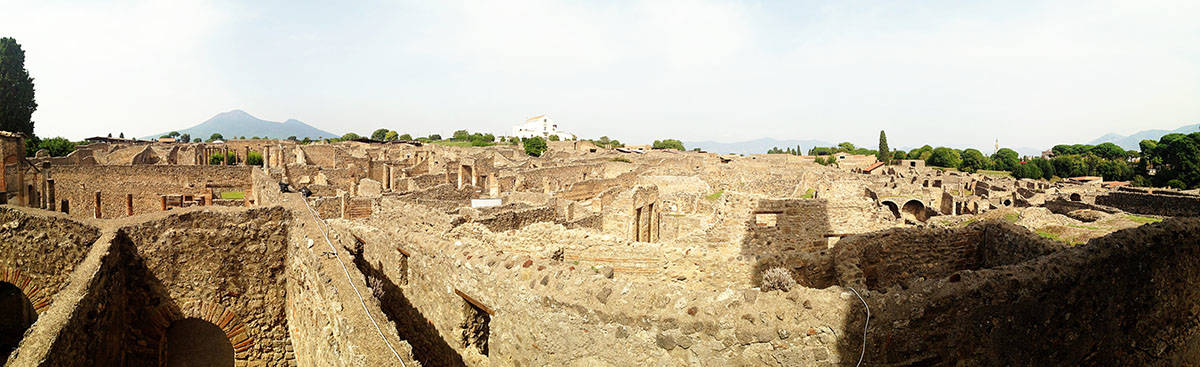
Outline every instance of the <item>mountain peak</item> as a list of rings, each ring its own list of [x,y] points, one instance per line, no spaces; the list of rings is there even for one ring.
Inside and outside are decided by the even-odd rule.
[[[190,128],[176,131],[188,134],[194,137],[205,138],[217,132],[227,137],[242,136],[255,136],[281,139],[291,136],[296,136],[300,138],[308,137],[314,139],[327,138],[339,136],[329,132],[321,130],[295,119],[290,119],[283,123],[259,119],[240,109],[236,109],[220,113],[205,121]],[[162,135],[147,136],[146,139],[152,139]]]

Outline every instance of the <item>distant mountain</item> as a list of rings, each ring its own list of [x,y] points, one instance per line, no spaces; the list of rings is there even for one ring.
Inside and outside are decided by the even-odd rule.
[[[1102,136],[1088,143],[1094,145],[1106,142],[1111,142],[1118,145],[1127,150],[1140,150],[1139,142],[1143,140],[1153,140],[1157,141],[1164,135],[1174,133],[1180,133],[1187,134],[1200,131],[1200,124],[1187,125],[1173,130],[1166,130],[1154,129],[1141,131],[1128,136],[1111,133]]]
[[[238,136],[255,137],[253,136],[283,139],[291,136],[295,136],[300,139],[307,137],[314,139],[328,138],[341,136],[311,126],[295,119],[290,119],[282,123],[262,120],[255,117],[241,110],[234,110],[227,112],[221,113],[195,126],[177,131],[182,134],[190,134],[192,138],[201,138],[206,140],[214,133],[218,133],[227,138]],[[170,131],[143,137],[143,139],[155,139],[168,133]]]
[[[794,148],[799,145],[803,154],[813,147],[824,147],[833,146],[833,143],[817,140],[779,140],[768,138],[762,138],[754,140],[730,143],[725,143],[709,141],[693,142],[683,142],[685,148],[692,149],[698,147],[707,152],[722,154],[732,153],[743,154],[764,154],[773,147],[777,147],[781,149]]]

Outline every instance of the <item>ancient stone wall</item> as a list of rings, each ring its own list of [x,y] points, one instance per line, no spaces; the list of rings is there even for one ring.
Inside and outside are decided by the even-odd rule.
[[[962,270],[910,283],[907,290],[895,288],[885,294],[869,292],[866,297],[872,311],[866,354],[871,364],[940,365],[1188,365],[1200,362],[1200,352],[1194,348],[1200,326],[1191,311],[1200,306],[1200,262],[1200,221],[1192,218],[1171,220],[1116,232],[1085,244],[1013,264],[973,270]],[[847,330],[862,330],[863,318],[860,312],[851,312],[846,324]],[[843,352],[860,349],[861,338],[853,337],[844,340]]]
[[[1124,191],[1112,191],[1107,194],[1096,197],[1096,204],[1114,207],[1130,213],[1164,216],[1182,216],[1191,217],[1200,216],[1200,197],[1181,195],[1162,194],[1157,192],[1153,193],[1144,193],[1122,190]]]
[[[155,295],[144,301],[142,317],[132,320],[132,334],[126,336],[127,346],[156,345],[160,341],[153,336],[162,334],[170,323],[187,318],[204,319],[222,328],[232,344],[235,360],[262,363],[268,366],[287,366],[295,357],[291,350],[285,313],[285,279],[284,272],[289,223],[287,212],[277,207],[224,214],[208,212],[193,212],[170,216],[165,219],[122,229],[144,267],[145,275],[134,278],[147,282],[149,293],[133,292],[138,296]]]
[[[82,260],[99,236],[99,229],[63,218],[30,215],[18,210],[0,207],[0,281],[15,285],[23,291],[37,311],[44,311],[54,300],[54,296],[66,286],[66,281],[77,264]]]
[[[195,196],[212,195],[214,187],[221,191],[251,191],[250,167],[238,166],[174,166],[157,165],[149,166],[51,166],[48,176],[55,181],[56,210],[62,211],[62,201],[68,201],[70,216],[80,218],[89,218],[95,215],[95,192],[101,192],[101,218],[115,218],[127,216],[127,195],[132,194],[132,205],[134,215],[162,211],[162,195],[191,195]]]

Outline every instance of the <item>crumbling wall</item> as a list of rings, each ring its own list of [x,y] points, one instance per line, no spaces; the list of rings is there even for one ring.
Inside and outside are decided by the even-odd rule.
[[[1173,195],[1156,192],[1150,193],[1137,192],[1130,190],[1110,191],[1107,195],[1096,196],[1096,204],[1114,207],[1127,212],[1147,215],[1193,217],[1200,216],[1200,197],[1187,195]]]
[[[61,201],[69,202],[69,215],[79,218],[90,218],[95,216],[95,192],[101,192],[101,218],[127,217],[127,195],[133,194],[133,214],[158,212],[162,210],[161,196],[166,195],[211,195],[214,187],[250,192],[252,185],[249,166],[191,166],[145,165],[140,166],[52,166],[49,171],[49,178],[55,180],[55,191],[56,209],[62,211]]]
[[[99,229],[55,216],[40,216],[9,208],[0,208],[0,280],[15,285],[25,293],[37,311],[42,312],[52,303],[56,294],[66,286],[66,282],[74,269],[82,260],[99,236]]]
[[[1200,342],[1200,327],[1193,312],[1200,304],[1200,221],[1190,217],[1119,231],[1102,238],[1019,263],[969,271],[958,271],[947,277],[933,278],[911,284],[908,290],[881,293],[868,292],[865,299],[873,312],[865,355],[872,364],[945,365],[1191,365],[1200,362],[1200,351],[1193,347]],[[847,330],[861,330],[864,321],[861,313],[851,312],[846,324]],[[842,351],[858,351],[862,338],[856,336],[844,338]]]

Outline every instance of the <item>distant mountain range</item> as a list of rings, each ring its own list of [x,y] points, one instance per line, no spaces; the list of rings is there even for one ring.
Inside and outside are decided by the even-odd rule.
[[[1187,125],[1173,130],[1161,130],[1159,129],[1145,130],[1127,136],[1111,133],[1102,136],[1088,143],[1094,145],[1106,142],[1111,142],[1127,150],[1140,150],[1139,142],[1143,140],[1152,140],[1157,141],[1164,135],[1175,133],[1180,133],[1187,134],[1200,131],[1200,124]]]
[[[813,147],[828,147],[836,144],[818,140],[780,140],[769,138],[763,138],[754,140],[730,143],[724,143],[711,141],[689,142],[683,142],[686,149],[700,148],[706,152],[722,154],[734,153],[747,155],[752,154],[764,154],[773,147],[777,147],[781,149],[794,148],[799,145],[803,154]]]
[[[182,134],[189,134],[193,138],[208,139],[213,133],[218,133],[227,138],[238,136],[255,137],[268,137],[278,139],[284,139],[291,136],[295,136],[299,139],[309,138],[314,139],[330,138],[341,136],[322,130],[318,129],[303,122],[293,119],[282,122],[267,121],[259,119],[241,110],[234,110],[218,114],[211,118],[195,126],[177,131]],[[143,139],[155,139],[168,133],[170,131],[143,137]]]

